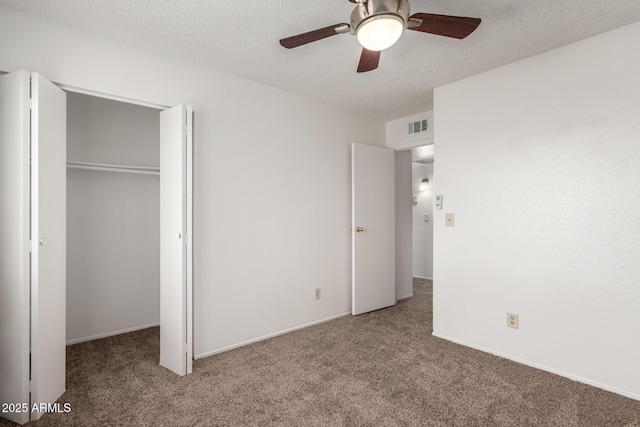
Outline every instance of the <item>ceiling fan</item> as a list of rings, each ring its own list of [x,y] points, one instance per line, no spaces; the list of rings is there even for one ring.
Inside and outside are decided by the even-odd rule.
[[[348,0],[357,4],[351,15],[350,24],[340,23],[279,40],[282,46],[288,49],[297,47],[332,36],[339,34],[349,33],[356,36],[363,49],[357,71],[359,73],[371,71],[378,68],[381,51],[391,46],[398,40],[405,29],[460,39],[465,38],[475,30],[482,21],[478,18],[463,17],[420,13],[416,13],[410,16],[410,8],[408,0]]]

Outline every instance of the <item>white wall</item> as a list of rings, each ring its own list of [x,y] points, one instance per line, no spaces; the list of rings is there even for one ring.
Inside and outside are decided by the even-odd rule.
[[[160,209],[159,202],[159,176],[69,169],[67,176],[67,342],[75,342],[159,323],[160,253],[159,228]],[[67,160],[99,163],[139,166],[159,166],[159,110],[79,94],[67,93]]]
[[[396,300],[413,297],[412,263],[412,225],[411,221],[412,211],[411,174],[412,153],[409,151],[400,151],[395,153],[395,220],[396,224],[395,231],[395,249],[396,263],[395,267],[396,285]]]
[[[350,312],[351,301],[350,230],[350,143],[354,141],[384,146],[385,123],[348,113],[290,93],[208,69],[183,63],[0,6],[0,69],[7,71],[23,68],[40,72],[56,82],[165,105],[192,103],[195,113],[194,243],[195,355],[202,356],[292,328]],[[314,300],[315,287],[322,287],[322,300]]]
[[[412,212],[412,220],[413,276],[415,277],[433,279],[433,190],[434,186],[433,175],[433,163],[428,164],[412,163],[412,193],[417,199],[417,204],[413,205]],[[423,191],[419,191],[419,186],[423,178],[429,179],[429,185],[427,190]],[[425,219],[425,214],[428,214],[428,223]]]
[[[640,22],[464,80],[435,90],[437,165],[435,172],[438,193],[444,194],[444,210],[436,210],[434,274],[434,334],[640,399],[640,341],[637,334],[640,323],[640,244],[640,100],[640,57],[638,53]],[[507,311],[520,314],[520,330],[506,328]],[[455,228],[444,227],[444,213],[455,213]]]

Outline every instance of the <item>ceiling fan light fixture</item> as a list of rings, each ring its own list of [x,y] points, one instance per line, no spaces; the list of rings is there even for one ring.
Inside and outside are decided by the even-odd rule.
[[[400,37],[404,29],[404,23],[401,18],[396,15],[383,15],[373,16],[361,23],[358,27],[356,35],[359,42],[365,49],[372,51],[379,51],[384,50],[395,44]]]
[[[473,32],[482,21],[478,18],[420,13],[411,14],[409,0],[349,0],[357,6],[351,12],[349,23],[339,23],[285,38],[280,40],[280,44],[285,48],[290,49],[340,34],[348,34],[356,36],[359,42],[363,47],[357,70],[358,74],[378,69],[381,51],[390,47],[400,38],[404,30],[410,30],[458,39],[463,39]]]

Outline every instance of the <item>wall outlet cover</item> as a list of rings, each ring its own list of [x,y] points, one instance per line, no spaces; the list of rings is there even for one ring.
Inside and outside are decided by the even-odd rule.
[[[515,329],[519,329],[519,315],[514,313],[507,313],[507,327],[513,328]]]

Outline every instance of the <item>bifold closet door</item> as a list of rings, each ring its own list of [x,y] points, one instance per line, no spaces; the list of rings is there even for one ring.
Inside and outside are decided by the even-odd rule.
[[[45,412],[31,411],[35,405],[53,403],[65,390],[66,280],[66,93],[38,74],[20,70],[0,77],[0,227],[1,232],[0,253],[1,296],[0,301],[0,396],[2,403],[12,404],[11,410],[0,414],[19,423],[37,419]]]
[[[66,93],[36,73],[32,73],[31,167],[31,230],[32,250],[31,273],[31,347],[32,351],[31,374],[31,403],[53,403],[65,391],[66,363],[66,204]],[[31,419],[38,419],[43,412],[33,412]]]
[[[30,293],[29,270],[29,85],[30,73],[23,71],[0,76],[0,237],[0,319],[0,404],[29,403],[29,297]],[[0,413],[4,417],[21,424],[29,421],[29,411],[10,411]]]
[[[180,375],[192,372],[192,263],[191,259],[192,177],[192,107],[180,105],[160,113],[160,246],[161,260],[160,277],[161,281],[160,304],[160,364]]]

